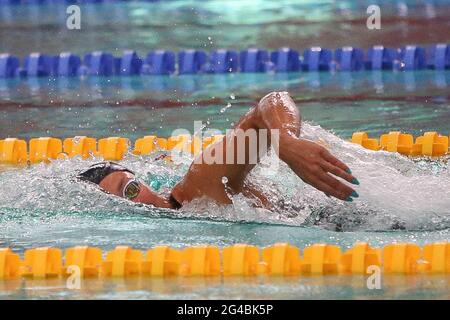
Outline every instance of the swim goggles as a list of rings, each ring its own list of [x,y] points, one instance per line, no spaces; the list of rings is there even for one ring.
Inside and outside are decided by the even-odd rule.
[[[128,181],[123,190],[123,198],[125,198],[129,200],[132,200],[138,196],[141,190],[139,183],[136,179],[131,179],[133,180]]]

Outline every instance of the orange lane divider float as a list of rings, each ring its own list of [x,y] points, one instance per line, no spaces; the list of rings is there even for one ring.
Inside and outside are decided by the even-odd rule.
[[[377,139],[370,139],[367,133],[365,132],[357,132],[353,133],[351,141],[364,147],[364,148],[376,151],[380,150],[381,148]]]
[[[181,260],[181,252],[166,246],[156,246],[156,247],[147,251],[146,257],[142,263],[142,273],[146,275],[153,276],[163,277],[164,276],[174,276],[179,275],[179,271]]]
[[[185,135],[181,135],[164,138],[153,135],[149,135],[136,140],[132,150],[128,139],[120,137],[110,137],[97,140],[91,137],[79,136],[62,140],[50,137],[45,137],[30,139],[27,152],[27,141],[14,138],[8,138],[0,141],[0,163],[5,164],[12,165],[44,163],[57,159],[62,160],[70,158],[79,157],[86,159],[93,157],[103,158],[105,160],[117,161],[121,160],[130,152],[135,155],[140,156],[144,156],[149,155],[153,152],[161,150],[174,150],[194,155],[198,154],[204,149],[223,138],[223,135],[216,135],[202,139],[196,136]]]
[[[449,152],[449,137],[445,136],[442,136],[435,132],[426,132],[423,136],[417,137],[415,144],[413,145],[412,152],[413,155],[440,156],[442,156]]]
[[[272,246],[263,249],[262,257],[263,261],[259,264],[258,273],[273,276],[278,276],[299,275],[301,266],[300,251],[297,247],[289,245],[285,243],[279,243]]]
[[[29,159],[30,163],[36,163],[43,162],[47,163],[51,160],[57,159],[62,152],[62,142],[60,139],[49,137],[40,137],[42,138],[37,138],[29,140]]]
[[[57,248],[45,247],[26,250],[23,260],[9,248],[0,248],[0,279],[8,279],[20,277],[37,278],[68,277],[77,267],[80,277],[130,277],[135,276],[162,277],[179,276],[183,277],[194,276],[242,276],[249,277],[262,276],[266,277],[279,276],[321,276],[341,274],[371,274],[370,268],[377,267],[386,274],[408,275],[413,274],[443,274],[450,273],[450,242],[437,242],[421,247],[415,244],[407,243],[388,244],[382,248],[372,248],[366,243],[356,243],[353,247],[342,253],[339,246],[327,244],[315,244],[304,248],[302,256],[300,249],[286,243],[278,243],[262,249],[252,245],[238,244],[220,249],[215,246],[194,246],[179,250],[164,246],[156,246],[145,253],[126,246],[119,246],[106,253],[106,257],[102,259],[102,252],[99,248],[79,246],[65,250],[64,258],[61,250]]]
[[[368,243],[361,242],[355,244],[353,248],[350,249],[342,255],[341,262],[341,272],[345,273],[358,274],[365,274],[369,266],[374,266],[381,267],[381,259],[382,253],[380,249],[376,248],[371,248]]]
[[[127,138],[113,137],[101,139],[98,142],[98,151],[99,155],[103,157],[103,159],[108,160],[113,160],[115,161],[123,159],[124,155],[128,152],[128,146],[129,142]]]
[[[80,137],[68,138],[63,141],[63,145],[64,155],[70,158],[74,157],[79,156],[83,159],[86,159],[90,157],[98,155],[97,148],[97,143],[96,139],[84,136],[78,136]]]
[[[43,247],[25,251],[25,258],[21,267],[21,275],[23,276],[35,278],[41,278],[56,277],[62,274],[62,252],[59,248]]]
[[[339,272],[339,268],[341,256],[341,251],[340,247],[334,245],[318,244],[313,245],[305,248],[304,251],[304,259],[301,266],[303,274],[319,275],[330,274],[335,274]]]
[[[102,252],[99,248],[84,246],[78,246],[76,247],[67,249],[65,252],[65,264],[62,271],[63,273],[68,275],[72,273],[71,266],[76,266],[79,268],[81,277],[94,277],[99,275],[100,269],[102,265]]]
[[[384,134],[380,136],[380,141],[381,149],[390,152],[397,152],[404,155],[410,155],[414,141],[413,135],[409,134],[404,134],[400,132],[391,132],[388,134]]]
[[[163,150],[169,151],[174,150],[195,155],[212,144],[223,139],[224,135],[215,135],[201,139],[197,136],[181,135],[165,138],[154,135],[148,135],[136,140],[132,149],[128,138],[116,137],[110,137],[97,140],[91,137],[81,136],[71,138],[61,139],[50,137],[43,137],[31,139],[28,143],[24,140],[13,138],[8,138],[0,141],[0,164],[16,165],[33,164],[42,162],[47,163],[55,159],[63,160],[68,158],[79,157],[86,159],[93,157],[98,157],[107,160],[117,161],[122,160],[128,152],[138,156],[146,156],[156,151]],[[354,132],[351,141],[362,146],[367,149],[377,151],[381,150],[398,153],[409,156],[425,156],[438,157],[450,154],[449,147],[449,137],[441,135],[436,132],[427,132],[415,139],[412,135],[396,131],[381,135],[379,139],[370,138],[366,132]]]
[[[20,276],[21,259],[19,255],[12,252],[12,250],[8,248],[0,248],[0,279],[4,279],[15,278]]]
[[[421,255],[421,249],[418,245],[405,243],[403,244],[391,244],[384,247],[383,252],[384,272],[389,273],[408,274],[417,272],[419,268],[419,259]]]
[[[127,246],[118,246],[113,250],[107,253],[106,260],[102,264],[102,276],[118,277],[122,277],[139,275],[141,272],[141,266],[143,258],[143,255],[141,251],[133,249]]]
[[[27,146],[26,141],[13,138],[8,138],[0,141],[0,163],[11,164],[26,164],[28,159]]]
[[[181,258],[179,273],[184,276],[216,276],[220,275],[221,271],[221,261],[219,248],[214,246],[196,246],[186,248],[182,251]]]
[[[133,154],[143,156],[143,155],[147,155],[157,150],[158,142],[158,137],[153,135],[148,135],[150,136],[145,136],[142,138],[137,139],[135,142],[135,147],[133,151]],[[164,149],[167,143],[164,143]]]
[[[352,142],[360,145],[367,149],[373,150],[375,151],[382,150],[390,152],[397,152],[404,155],[411,156],[423,156],[438,157],[450,154],[449,145],[449,137],[440,135],[436,132],[427,132],[422,136],[417,137],[416,139],[410,134],[403,133],[396,131],[381,135],[379,140],[377,139],[370,138],[366,132],[357,132],[353,133],[351,141]]]
[[[424,246],[423,251],[423,257],[424,261],[422,270],[432,273],[450,273],[450,243],[444,242],[439,242],[441,243],[428,244]]]
[[[226,276],[255,276],[258,271],[258,264],[260,260],[260,256],[259,249],[255,246],[244,244],[235,244],[237,245],[223,248],[223,274]]]

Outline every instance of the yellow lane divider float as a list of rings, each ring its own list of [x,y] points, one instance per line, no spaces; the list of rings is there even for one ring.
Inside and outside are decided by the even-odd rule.
[[[102,251],[98,248],[79,246],[65,250],[64,259],[62,249],[45,247],[26,250],[23,260],[9,248],[0,248],[0,279],[7,279],[23,277],[30,278],[68,277],[76,267],[81,277],[126,277],[139,276],[158,277],[179,276],[183,277],[194,276],[300,276],[350,274],[367,274],[369,268],[377,268],[386,274],[427,274],[450,273],[450,242],[439,242],[426,245],[422,248],[416,244],[408,243],[389,244],[382,248],[372,248],[366,243],[358,243],[342,254],[340,246],[325,244],[314,244],[303,249],[303,257],[299,248],[285,243],[278,243],[262,249],[246,244],[238,244],[220,249],[215,246],[196,246],[178,250],[165,246],[157,246],[144,253],[126,246],[119,246],[106,254],[106,258],[102,260]]]
[[[427,132],[423,135],[418,137],[414,140],[414,137],[410,134],[403,133],[396,131],[381,135],[379,140],[377,139],[369,138],[367,132],[355,132],[352,137],[351,141],[371,150],[377,151],[382,150],[392,152],[397,152],[404,155],[411,156],[425,156],[436,157],[443,156],[450,153],[449,148],[449,137],[440,135],[436,132]]]
[[[121,161],[128,152],[140,156],[144,156],[159,150],[177,150],[196,155],[203,149],[223,138],[223,134],[207,137],[202,140],[197,136],[182,135],[165,138],[149,135],[135,141],[134,148],[130,151],[130,140],[120,137],[110,137],[97,140],[91,137],[81,136],[62,140],[57,138],[43,137],[31,139],[28,143],[24,140],[13,138],[8,138],[0,141],[0,164],[21,165],[40,163],[47,163],[52,160],[79,157],[86,159],[93,157],[98,157],[108,160]],[[422,136],[415,138],[409,134],[398,132],[392,132],[381,135],[379,139],[370,138],[366,132],[354,132],[351,141],[371,150],[383,150],[398,153],[409,156],[425,156],[438,157],[450,154],[449,145],[449,137],[440,135],[436,132],[427,132]]]
[[[47,163],[52,160],[58,159],[61,160],[76,157],[80,157],[86,159],[93,157],[100,157],[106,160],[113,160],[118,161],[123,159],[126,154],[130,151],[130,140],[120,137],[110,137],[97,140],[94,138],[82,136],[72,138],[68,138],[64,140],[50,137],[44,137],[31,139],[27,145],[27,141],[14,138],[8,138],[0,141],[0,163],[12,165],[22,165],[40,163],[42,162]],[[223,135],[218,135],[207,137],[202,140],[196,136],[184,135],[174,136],[167,138],[163,138],[152,135],[140,138],[135,141],[134,147],[131,151],[134,155],[143,156],[147,155],[159,150],[177,150],[196,155],[211,144],[223,138]]]

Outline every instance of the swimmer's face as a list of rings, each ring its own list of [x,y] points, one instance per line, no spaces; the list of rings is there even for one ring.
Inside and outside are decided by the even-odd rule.
[[[158,202],[159,196],[155,193],[146,185],[140,182],[135,180],[135,177],[132,173],[123,171],[117,171],[119,172],[114,172],[106,176],[99,184],[101,189],[106,192],[129,200],[138,203],[152,204],[156,206]]]

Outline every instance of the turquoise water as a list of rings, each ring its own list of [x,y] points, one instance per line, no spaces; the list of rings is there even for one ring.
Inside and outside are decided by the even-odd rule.
[[[412,73],[380,73],[328,74],[250,75],[178,77],[162,79],[148,78],[120,79],[20,82],[15,81],[3,82],[3,87],[16,89],[1,91],[3,105],[0,111],[0,135],[27,138],[45,135],[64,137],[83,134],[98,137],[118,135],[134,139],[150,133],[167,137],[176,127],[194,131],[194,121],[202,121],[205,129],[227,129],[268,90],[289,90],[304,116],[303,137],[325,141],[333,152],[350,166],[362,184],[357,189],[361,197],[351,204],[329,199],[304,183],[283,166],[277,171],[256,168],[251,177],[276,200],[286,203],[274,212],[252,208],[246,199],[236,195],[233,205],[222,207],[201,201],[195,202],[177,212],[135,205],[73,181],[73,175],[95,161],[55,161],[49,165],[38,165],[25,169],[4,168],[0,178],[2,196],[0,200],[0,247],[10,247],[21,253],[30,247],[49,246],[64,248],[82,244],[96,246],[108,251],[118,245],[128,245],[144,250],[158,244],[164,244],[179,248],[196,244],[229,245],[242,242],[262,246],[280,242],[288,242],[300,247],[319,242],[338,244],[345,250],[356,241],[367,241],[375,247],[400,240],[419,244],[450,239],[450,173],[448,159],[437,160],[418,159],[413,161],[392,153],[368,151],[345,141],[355,130],[367,130],[373,136],[392,130],[401,130],[417,134],[431,129],[449,134],[450,107],[448,96],[449,72],[440,73],[428,72]],[[293,281],[260,279],[240,281],[220,280],[175,280],[167,282],[130,280],[107,283],[87,282],[83,291],[62,290],[63,282],[50,282],[45,290],[39,282],[24,282],[3,291],[3,298],[202,298],[214,297],[235,298],[392,298],[448,298],[448,277],[433,278],[432,282],[419,277],[389,278],[383,290],[375,292],[365,289],[364,278],[328,277],[322,280],[299,278]],[[152,175],[168,177],[173,183],[187,170],[190,160],[187,156],[180,165],[168,166],[149,157],[140,158],[129,154],[123,162],[146,181]],[[169,181],[161,192],[169,192]]]
[[[337,277],[329,276],[327,277],[283,278],[256,278],[252,279],[226,278],[203,278],[157,279],[153,278],[135,279],[111,279],[105,282],[98,280],[85,280],[82,284],[82,289],[69,291],[65,289],[65,282],[60,280],[39,280],[24,282],[18,281],[0,282],[0,299],[40,299],[44,297],[54,299],[197,299],[340,299],[449,299],[448,276],[433,276],[429,277],[417,276],[390,276],[383,278],[383,290],[367,290],[365,277],[359,276],[343,276]]]
[[[66,25],[66,5],[22,6],[3,6],[0,12],[0,50],[23,56],[35,51],[54,54],[69,51],[82,55],[90,51],[103,50],[119,54],[125,49],[134,49],[144,56],[152,49],[164,49],[179,50],[189,48],[205,49],[220,48],[244,49],[253,46],[271,49],[287,46],[302,50],[311,46],[323,46],[333,48],[352,45],[365,48],[378,44],[395,47],[411,44],[429,44],[450,41],[449,32],[441,32],[450,28],[448,0],[435,1],[341,0],[228,0],[171,0],[171,1],[94,4],[81,6],[81,30],[67,30]],[[374,4],[380,5],[382,15],[382,26],[380,30],[368,31],[366,25],[367,7]]]
[[[355,131],[362,130],[376,136],[391,130],[400,130],[417,135],[427,131],[438,131],[446,135],[449,130],[449,93],[450,71],[438,72],[428,70],[417,72],[389,72],[317,73],[261,74],[235,74],[223,75],[119,77],[115,78],[0,80],[0,137],[28,138],[39,136],[71,137],[82,134],[99,138],[107,136],[122,135],[134,140],[148,134],[168,136],[180,126],[194,132],[194,121],[203,121],[207,127],[223,130],[231,127],[236,120],[268,92],[275,90],[286,90],[290,92],[306,119],[314,122],[346,139]]]
[[[122,136],[132,140],[148,134],[167,136],[180,127],[194,133],[194,121],[201,121],[204,129],[227,130],[268,91],[287,90],[292,95],[305,120],[302,135],[308,139],[325,141],[332,152],[347,163],[361,182],[357,190],[361,196],[352,204],[330,199],[305,184],[282,165],[277,171],[258,166],[251,176],[273,199],[286,204],[273,212],[253,209],[245,198],[233,197],[233,205],[222,207],[199,201],[176,212],[135,205],[73,181],[73,176],[93,162],[76,159],[19,169],[0,167],[0,247],[9,247],[21,254],[31,247],[54,246],[63,249],[77,245],[97,246],[106,251],[118,245],[129,245],[142,251],[160,243],[183,249],[187,245],[206,244],[225,246],[244,242],[264,247],[277,242],[288,242],[300,247],[319,242],[337,244],[346,250],[356,241],[366,241],[375,246],[400,241],[420,244],[450,239],[450,160],[410,159],[394,154],[368,151],[347,142],[353,131],[365,130],[373,137],[392,130],[400,130],[417,135],[430,130],[450,135],[450,72],[421,71],[417,72],[383,72],[203,75],[197,76],[0,80],[0,138],[15,137],[26,139],[39,136],[70,137],[81,134],[95,137]],[[0,52],[8,52],[22,56],[34,51],[53,53],[72,51],[80,55],[93,50],[107,50],[117,55],[125,49],[136,49],[142,56],[152,49],[217,48],[244,48],[255,46],[271,49],[286,45],[300,50],[314,44],[334,48],[346,45],[368,47],[377,44],[394,46],[448,42],[449,7],[442,1],[431,7],[423,1],[406,1],[408,11],[391,1],[382,1],[383,28],[369,33],[365,26],[367,1],[229,1],[224,9],[222,0],[184,1],[83,6],[82,31],[70,32],[65,27],[64,6],[7,6],[0,9]],[[60,280],[0,282],[0,299],[46,298],[67,299],[90,298],[299,298],[333,299],[449,298],[449,276],[421,277],[384,277],[382,290],[367,290],[364,277],[328,276],[319,278],[191,279],[135,279],[83,282],[82,290],[68,290]],[[127,156],[123,162],[146,181],[153,175],[168,177],[170,183],[163,185],[162,192],[168,193],[171,185],[185,173],[191,159],[186,156],[179,165],[170,166],[147,157]]]

